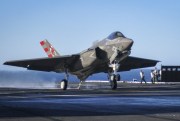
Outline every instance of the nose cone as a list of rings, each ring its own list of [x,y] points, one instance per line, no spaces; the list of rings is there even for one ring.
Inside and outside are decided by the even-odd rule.
[[[130,50],[134,42],[132,39],[124,38],[122,42],[124,49],[125,50]]]
[[[134,42],[132,39],[128,39],[128,44],[129,42],[127,49],[131,49],[132,46]]]

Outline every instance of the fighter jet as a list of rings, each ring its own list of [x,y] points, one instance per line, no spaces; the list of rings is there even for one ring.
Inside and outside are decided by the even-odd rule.
[[[104,39],[95,43],[89,48],[77,54],[61,56],[50,43],[46,40],[41,41],[40,43],[46,53],[47,53],[48,57],[46,58],[30,59],[22,60],[8,61],[3,64],[8,65],[22,67],[26,68],[29,70],[33,70],[50,72],[65,73],[65,77],[60,83],[60,87],[64,90],[66,90],[68,85],[69,75],[69,74],[76,75],[78,79],[82,82],[86,80],[88,76],[92,75],[93,74],[103,72],[108,74],[108,79],[110,83],[112,89],[115,90],[117,87],[117,81],[120,81],[121,79],[120,75],[116,72],[124,71],[128,71],[132,69],[142,68],[155,66],[159,61],[155,60],[146,59],[129,56],[131,52],[131,48],[133,44],[133,40],[124,36],[121,32],[118,31],[114,32]]]

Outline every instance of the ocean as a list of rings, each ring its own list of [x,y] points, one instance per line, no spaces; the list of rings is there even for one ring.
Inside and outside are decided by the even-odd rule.
[[[31,70],[25,71],[12,71],[0,70],[0,86],[1,88],[5,87],[16,88],[54,88],[57,81],[59,81],[63,79],[64,78],[64,74],[62,72],[61,74],[52,72],[48,72],[32,71]],[[140,80],[140,76],[139,75],[140,69],[135,69],[137,70],[133,70],[124,72],[119,72],[119,73],[121,76],[121,80],[124,81],[133,81],[133,79],[137,79],[138,81]],[[104,81],[107,80],[107,74],[105,73],[97,73],[99,74],[94,74],[88,77],[86,80],[100,80]],[[148,83],[150,80],[150,69],[143,69],[145,75],[145,79]],[[68,82],[79,83],[79,79],[76,76],[70,75],[69,80],[70,81]]]

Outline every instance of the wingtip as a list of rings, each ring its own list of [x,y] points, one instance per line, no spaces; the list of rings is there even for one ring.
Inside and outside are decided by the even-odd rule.
[[[8,62],[4,62],[3,65],[8,65]]]
[[[11,61],[7,61],[2,64],[4,65],[10,65]]]

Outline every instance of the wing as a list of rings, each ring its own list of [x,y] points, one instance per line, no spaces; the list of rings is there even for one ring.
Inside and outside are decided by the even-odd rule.
[[[159,61],[155,60],[141,58],[129,56],[124,60],[123,60],[120,66],[120,70],[118,71],[128,71],[128,70],[140,68],[151,67],[155,66]]]
[[[32,59],[22,60],[8,61],[3,64],[5,65],[9,65],[14,66],[27,68],[29,70],[47,71],[63,72],[64,70],[64,66],[67,65],[70,67],[78,58],[79,60],[79,54],[74,55],[64,56],[63,56],[51,58],[46,58]]]

